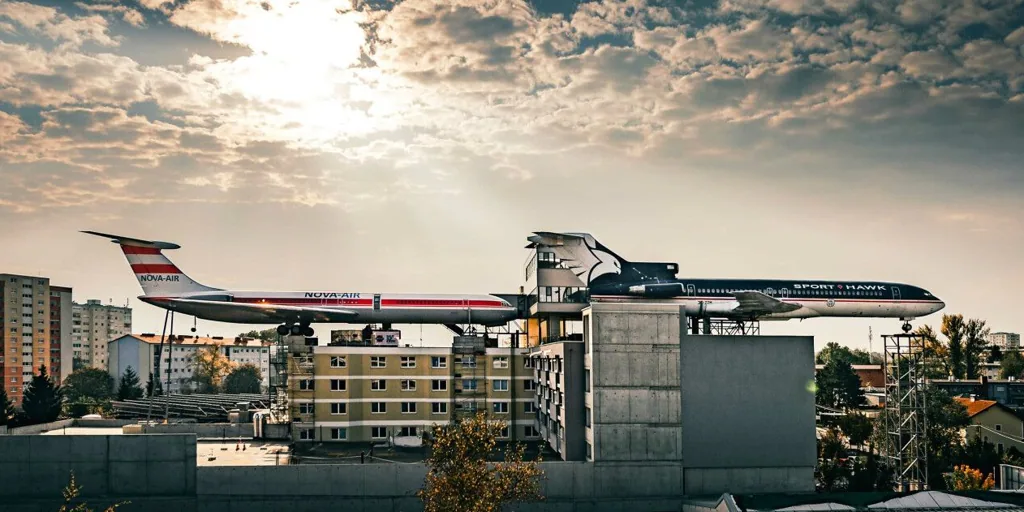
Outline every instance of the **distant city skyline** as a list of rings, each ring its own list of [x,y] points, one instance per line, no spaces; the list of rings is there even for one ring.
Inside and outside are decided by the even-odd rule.
[[[784,0],[528,2],[406,0],[398,3],[325,1],[142,0],[123,2],[0,2],[0,266],[0,272],[44,276],[74,289],[76,300],[130,301],[136,331],[160,331],[164,311],[137,301],[139,287],[116,246],[77,232],[89,229],[180,243],[184,249],[167,254],[191,276],[213,286],[278,290],[311,289],[370,292],[514,293],[522,283],[525,237],[534,230],[590,232],[629,259],[679,262],[679,276],[880,280],[919,284],[947,302],[945,311],[916,321],[938,327],[943,312],[985,319],[993,331],[1024,331],[1016,292],[1024,288],[1024,145],[1024,11],[1019,0],[973,2]],[[882,333],[899,332],[898,320],[813,320],[761,323],[764,333],[815,335],[817,349],[830,341],[865,349],[870,325],[879,351]],[[199,322],[199,334],[234,335],[251,327]],[[192,321],[177,317],[175,333],[187,333]],[[404,327],[406,338],[418,339],[418,327]]]

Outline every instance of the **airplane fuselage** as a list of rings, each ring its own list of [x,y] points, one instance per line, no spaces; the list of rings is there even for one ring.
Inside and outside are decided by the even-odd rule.
[[[470,324],[490,326],[504,325],[518,316],[516,308],[503,299],[490,295],[401,294],[348,292],[272,292],[223,290],[222,291],[194,293],[163,297],[140,296],[140,300],[160,307],[206,320],[235,323],[266,323],[266,317],[243,309],[231,310],[210,307],[199,302],[179,303],[167,299],[174,298],[183,298],[214,303],[225,302],[270,306],[279,305],[283,306],[333,309],[356,313],[348,323],[359,324],[391,323],[396,324]]]
[[[758,318],[767,320],[824,317],[861,317],[916,318],[936,312],[944,307],[944,302],[922,288],[900,283],[855,281],[716,279],[679,279],[674,281],[668,280],[653,280],[641,283],[624,283],[592,284],[590,295],[608,301],[658,300],[683,305],[688,315],[699,316],[711,316],[726,315],[736,307],[738,302],[731,292],[748,291],[761,292],[784,303],[801,306],[793,311],[766,314]]]

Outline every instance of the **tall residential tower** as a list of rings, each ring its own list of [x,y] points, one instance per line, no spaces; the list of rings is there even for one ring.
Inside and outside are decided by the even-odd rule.
[[[0,323],[3,327],[0,333],[0,370],[3,386],[14,403],[20,404],[25,386],[38,371],[41,365],[45,365],[49,373],[58,383],[72,371],[70,360],[72,338],[71,334],[72,290],[66,287],[51,286],[49,278],[6,274],[0,274],[0,297],[2,301],[0,308]]]
[[[109,342],[131,332],[132,320],[132,310],[127,307],[120,307],[112,305],[103,305],[99,300],[91,299],[84,304],[74,304],[73,314],[74,326],[73,335],[74,339],[73,346],[75,368],[84,367],[90,367],[104,370],[108,370],[108,351],[107,346]]]

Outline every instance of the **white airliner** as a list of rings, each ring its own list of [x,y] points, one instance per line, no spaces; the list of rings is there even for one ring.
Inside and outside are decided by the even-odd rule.
[[[322,291],[272,292],[226,290],[202,285],[185,274],[163,254],[164,250],[179,249],[179,245],[167,242],[151,241],[90,231],[82,232],[107,238],[120,245],[144,292],[140,300],[165,309],[206,320],[246,324],[282,323],[277,329],[279,334],[313,336],[312,323],[387,324],[391,323],[501,326],[517,317],[517,309],[506,300],[492,295],[441,295],[373,293]]]

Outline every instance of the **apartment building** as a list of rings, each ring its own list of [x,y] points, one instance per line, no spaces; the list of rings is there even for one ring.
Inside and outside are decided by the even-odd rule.
[[[170,393],[179,393],[191,389],[194,372],[193,359],[197,351],[215,347],[234,364],[252,364],[259,368],[262,379],[261,386],[265,391],[269,386],[270,366],[270,346],[259,340],[244,338],[205,337],[175,335],[166,338],[163,348],[163,358],[160,365],[162,375],[161,382],[162,388]],[[107,357],[108,373],[117,381],[129,366],[139,375],[140,382],[144,387],[155,369],[155,362],[159,358],[161,338],[159,334],[146,333],[124,335],[109,342]],[[171,379],[168,387],[168,375]]]
[[[481,412],[508,424],[500,439],[514,441],[537,440],[537,433],[534,427],[535,404],[532,375],[528,367],[525,349],[489,347],[471,342],[459,343],[457,339],[456,345],[449,347],[317,346],[294,351],[289,356],[289,407],[295,441],[348,442],[381,442],[400,437],[419,436],[432,425],[446,423]]]
[[[566,461],[585,461],[591,457],[585,429],[591,426],[591,408],[583,403],[588,380],[583,370],[584,341],[565,340],[557,342],[547,343],[533,349],[529,355],[529,365],[533,372],[537,413],[535,428],[541,438]]]
[[[52,286],[48,278],[7,274],[0,274],[0,297],[2,301],[0,308],[0,323],[3,327],[0,336],[0,374],[3,386],[14,403],[21,404],[24,389],[41,365],[45,365],[49,374],[59,383],[72,371],[70,362],[72,294],[71,288]]]
[[[987,340],[990,345],[994,345],[1004,350],[1018,350],[1020,347],[1020,336],[1018,333],[1002,332],[996,332],[989,335]]]
[[[84,304],[74,303],[73,308],[73,342],[72,346],[74,367],[79,368],[88,367],[107,370],[108,343],[112,340],[131,333],[132,317],[132,310],[127,307],[121,307],[110,305],[104,305],[98,300],[90,299]]]

